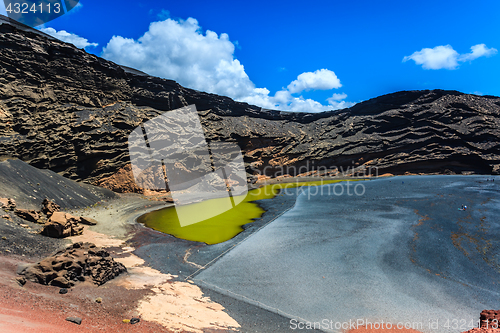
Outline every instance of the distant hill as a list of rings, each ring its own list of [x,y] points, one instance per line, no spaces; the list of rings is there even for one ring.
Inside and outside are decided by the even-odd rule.
[[[127,139],[130,132],[143,122],[169,110],[192,104],[198,109],[208,139],[236,142],[242,148],[249,175],[264,171],[273,176],[282,166],[300,168],[300,173],[322,166],[342,168],[378,168],[378,173],[457,173],[466,172],[498,174],[500,170],[500,97],[469,95],[454,91],[404,91],[378,97],[358,104],[348,109],[318,113],[297,113],[266,110],[225,97],[184,88],[174,81],[157,78],[110,62],[29,28],[18,29],[5,20],[0,21],[0,156],[18,158],[38,168],[48,168],[69,178],[107,186],[119,191],[130,190],[130,186],[121,188],[117,181],[130,173]]]

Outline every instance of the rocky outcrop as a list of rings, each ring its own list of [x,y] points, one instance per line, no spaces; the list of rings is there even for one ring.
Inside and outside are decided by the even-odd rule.
[[[62,212],[54,212],[50,218],[45,224],[41,234],[49,237],[58,238],[63,238],[73,236],[81,235],[83,232],[83,227],[79,225],[80,219],[68,213]]]
[[[169,110],[192,104],[197,106],[207,140],[236,142],[242,149],[248,174],[275,176],[282,174],[296,175],[326,168],[330,174],[352,174],[354,169],[366,173],[477,173],[500,173],[500,97],[478,96],[443,90],[398,92],[360,103],[349,109],[319,113],[294,113],[266,110],[224,97],[184,88],[175,82],[136,73],[62,42],[47,38],[30,31],[21,31],[7,24],[1,24],[0,32],[0,156],[16,157],[38,168],[48,168],[72,179],[108,187],[121,192],[140,191],[131,179],[127,142],[128,135],[140,124]],[[189,168],[189,161],[178,161],[179,168]]]
[[[99,286],[114,278],[127,270],[123,264],[117,262],[110,256],[108,252],[98,247],[91,243],[86,243],[78,242],[31,266],[24,268],[20,274],[24,275],[26,279],[37,283],[56,286],[65,288],[73,286],[77,283],[83,281],[89,281]]]
[[[61,207],[57,204],[55,202],[48,200],[50,199],[45,198],[42,203],[42,213],[46,215],[49,219],[53,214],[54,212],[58,212],[59,211]]]

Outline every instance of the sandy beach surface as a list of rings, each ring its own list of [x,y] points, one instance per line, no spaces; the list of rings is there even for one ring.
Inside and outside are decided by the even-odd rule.
[[[495,236],[490,214],[496,213],[497,191],[492,184],[483,183],[481,177],[458,177],[459,181],[444,177],[444,183],[435,182],[435,178],[421,189],[422,177],[396,177],[367,181],[365,195],[357,199],[336,197],[327,204],[338,209],[321,216],[325,203],[321,200],[307,200],[307,191],[286,191],[271,199],[258,202],[266,211],[261,218],[246,226],[244,231],[229,241],[209,246],[205,244],[183,240],[150,229],[134,222],[137,217],[147,212],[172,205],[143,195],[128,194],[102,200],[97,204],[80,208],[66,209],[73,214],[91,217],[99,222],[94,226],[86,226],[83,235],[45,245],[43,255],[70,242],[89,241],[107,248],[111,255],[127,267],[129,271],[99,287],[83,284],[70,289],[69,294],[59,295],[59,288],[27,282],[22,288],[15,280],[18,265],[27,262],[35,262],[41,257],[31,252],[2,253],[0,275],[2,302],[0,313],[0,328],[8,332],[95,332],[112,330],[118,332],[277,332],[348,331],[342,330],[294,328],[290,319],[306,322],[326,318],[338,321],[351,319],[430,320],[436,316],[466,316],[476,320],[481,309],[495,306],[497,273],[479,256],[462,259],[455,251],[473,254],[465,226],[472,225],[478,211],[486,217],[483,224]],[[425,207],[440,207],[446,202],[455,211],[462,202],[468,202],[471,208],[463,217],[465,222],[445,231],[444,226],[436,226],[440,217],[432,215],[441,210],[427,211]],[[349,333],[386,332],[438,332],[424,329],[372,329],[360,326]],[[432,248],[434,237],[445,237],[452,242],[444,247]],[[67,321],[70,316],[83,318],[81,326]],[[122,322],[133,317],[142,319],[138,324],[132,325]],[[320,224],[335,221],[326,231]],[[487,273],[487,278],[478,278],[477,272]],[[497,248],[485,234],[491,249]],[[489,251],[488,258],[495,260],[494,252]],[[432,232],[440,228],[442,233],[437,236]],[[448,194],[457,196],[451,203]],[[460,236],[450,236],[449,231]],[[95,302],[100,296],[102,303]]]
[[[373,323],[390,322],[394,327],[398,324],[424,332],[462,332],[477,325],[478,315],[482,310],[497,307],[500,294],[498,214],[500,214],[500,192],[495,182],[486,180],[485,176],[409,176],[372,180],[363,183],[365,190],[364,195],[335,195],[342,192],[340,185],[325,185],[321,194],[314,187],[300,195],[294,208],[251,236],[208,268],[195,276],[194,281],[203,286],[262,307],[301,322],[327,323],[319,327],[325,331],[340,332],[343,323],[360,320],[360,327],[365,320]],[[466,211],[460,210],[462,205],[469,207]]]

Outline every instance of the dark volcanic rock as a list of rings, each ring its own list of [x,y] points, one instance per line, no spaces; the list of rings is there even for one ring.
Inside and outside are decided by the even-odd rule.
[[[352,168],[368,168],[368,173],[436,173],[453,172],[498,173],[500,169],[499,141],[500,133],[500,97],[467,95],[454,91],[405,91],[379,97],[342,110],[311,114],[263,110],[259,107],[233,101],[229,98],[187,89],[172,81],[135,73],[62,42],[47,38],[34,32],[18,30],[10,25],[2,24],[0,30],[0,155],[16,157],[39,168],[48,168],[69,178],[107,187],[117,191],[140,191],[131,177],[127,144],[128,135],[140,124],[169,110],[192,104],[196,105],[209,141],[235,141],[243,151],[248,174],[266,173],[273,176],[278,173],[301,174],[320,167],[331,169],[331,174],[352,173]],[[179,168],[188,168],[190,161],[179,161]]]
[[[21,273],[27,279],[41,284],[57,286],[63,288],[67,288],[73,286],[80,281],[90,281],[97,285],[102,285],[127,270],[124,265],[117,262],[111,257],[107,251],[97,247],[91,243],[83,243],[79,242],[74,244],[63,250],[59,251],[52,256],[48,257],[33,265],[24,269]]]
[[[10,159],[0,162],[0,192],[2,196],[13,197],[15,196],[17,205],[20,208],[40,210],[42,201],[46,198],[53,198],[53,201],[63,209],[72,209],[78,207],[86,207],[108,199],[115,198],[116,194],[108,190],[83,183],[79,183],[65,178],[60,175],[49,170],[42,170],[35,168],[20,160],[16,159]]]
[[[68,320],[66,321],[72,322],[78,325],[80,325],[82,321],[82,319],[77,317],[69,317],[65,319]]]

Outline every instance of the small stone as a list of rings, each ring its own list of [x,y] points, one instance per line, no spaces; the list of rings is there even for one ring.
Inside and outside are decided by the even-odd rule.
[[[96,298],[95,302],[98,303],[102,303],[102,299],[103,298],[99,297],[97,298]]]
[[[77,317],[69,317],[65,319],[68,320],[66,321],[72,322],[76,324],[80,325],[82,321],[82,319]]]
[[[59,290],[59,294],[67,294],[68,293],[68,289],[66,288],[62,288]]]
[[[16,280],[20,286],[24,286],[26,283],[26,279],[23,277],[17,277]]]
[[[29,229],[31,227],[29,225],[25,224],[19,224],[21,227]]]
[[[80,221],[79,222],[86,225],[96,225],[97,223],[98,222],[94,219],[87,217],[80,217]]]
[[[140,319],[138,318],[131,318],[130,320],[130,324],[135,324],[140,322]]]
[[[130,323],[130,320],[128,319],[123,319],[122,322],[125,323]]]
[[[2,236],[3,241],[4,240],[6,240],[8,239],[4,236]]]

